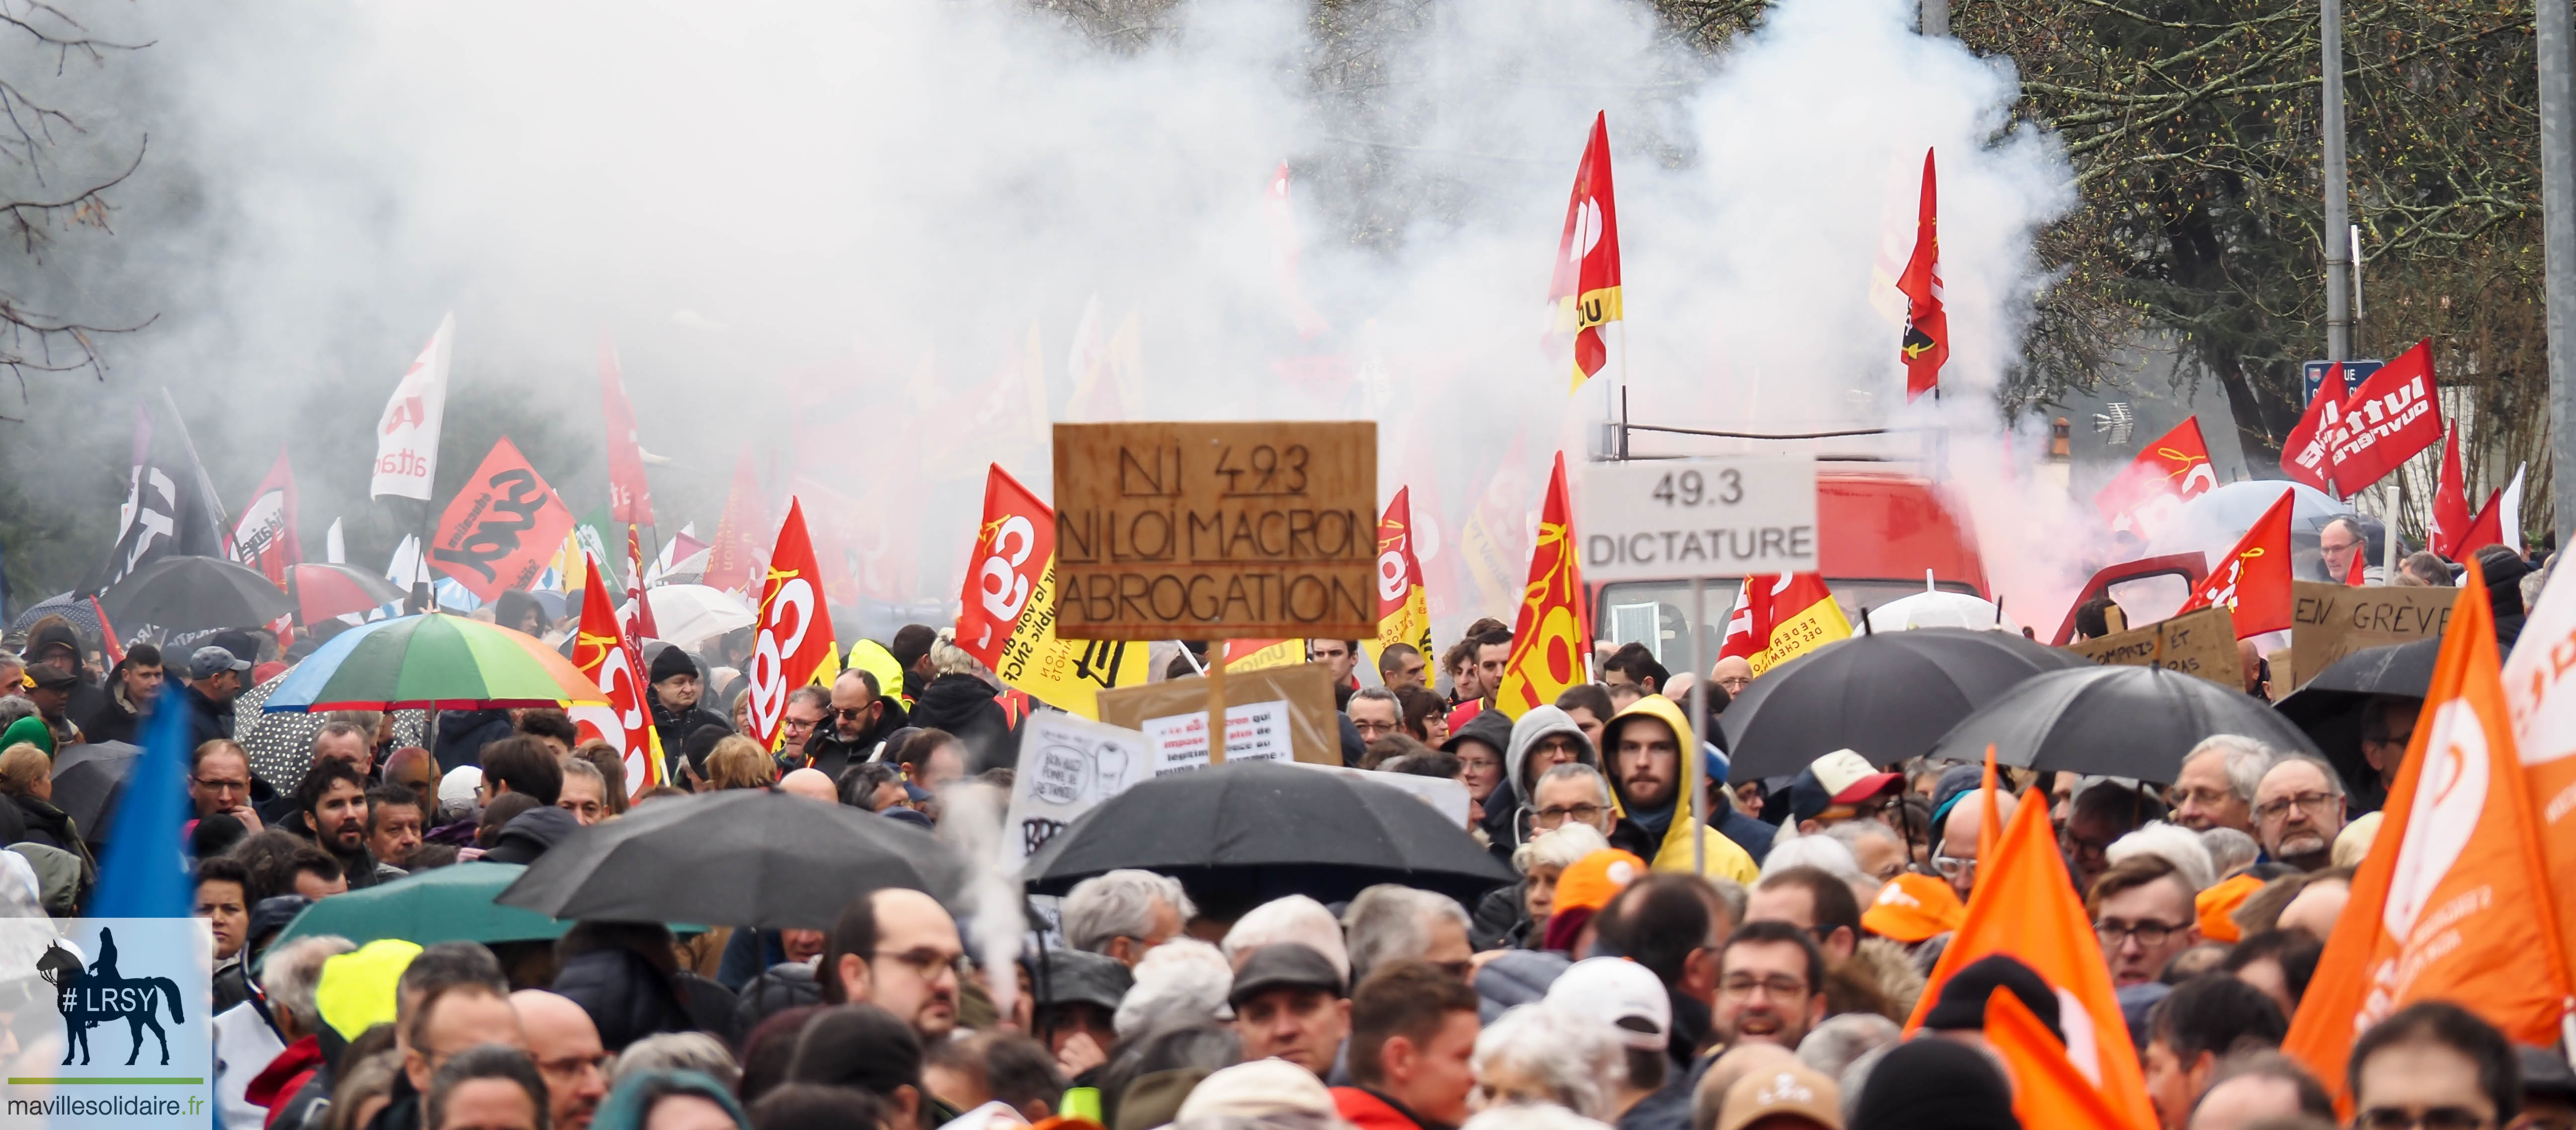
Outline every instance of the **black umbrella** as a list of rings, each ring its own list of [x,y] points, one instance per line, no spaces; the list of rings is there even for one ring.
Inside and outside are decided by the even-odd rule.
[[[611,821],[579,830],[540,856],[497,900],[561,919],[702,923],[743,927],[829,929],[846,903],[867,891],[898,886],[950,897],[963,882],[963,864],[926,832],[854,808],[766,790],[745,789],[658,800]]]
[[[290,613],[295,605],[285,593],[258,571],[214,557],[169,556],[147,565],[107,588],[99,597],[102,608],[121,636],[149,626],[171,635],[192,632],[264,625]]]
[[[1146,869],[1175,877],[1193,890],[1262,899],[1298,892],[1326,902],[1347,899],[1369,885],[1391,882],[1468,897],[1512,880],[1514,874],[1456,824],[1411,794],[1377,783],[1291,765],[1247,762],[1154,778],[1106,801],[1068,826],[1029,859],[1022,876],[1040,893],[1061,893],[1082,879],[1124,867]]]
[[[1823,755],[1848,747],[1874,764],[1887,765],[1926,753],[1953,724],[2022,682],[2043,672],[2093,665],[2078,654],[2038,644],[2015,633],[1951,628],[1927,628],[1857,636],[1835,642],[1764,673],[1726,707],[1719,720],[1732,760],[1730,776],[1737,780],[1795,774]]]
[[[87,599],[75,599],[72,593],[64,593],[47,599],[24,609],[8,628],[11,634],[29,633],[36,621],[48,615],[62,615],[85,638],[95,638],[103,635],[94,610]]]
[[[52,803],[73,820],[83,839],[101,843],[106,831],[106,821],[142,751],[137,746],[119,741],[66,746],[57,756],[52,767]]]
[[[2176,779],[2183,756],[2200,741],[2215,734],[2245,735],[2282,751],[2316,752],[2306,736],[2257,698],[2209,680],[2156,667],[2087,665],[2083,668],[2042,674],[2021,684],[1955,725],[1932,750],[1933,756],[1969,762],[1982,760],[1988,745],[1995,746],[1998,763],[2035,769],[2122,776],[2166,784]]]
[[[2378,772],[2369,766],[2359,745],[2368,706],[2384,695],[2418,709],[2426,696],[2442,641],[2439,637],[2402,644],[2363,649],[2336,660],[2298,690],[2280,701],[2275,709],[2310,738],[2342,778],[2358,807],[2375,810],[2385,799]]]

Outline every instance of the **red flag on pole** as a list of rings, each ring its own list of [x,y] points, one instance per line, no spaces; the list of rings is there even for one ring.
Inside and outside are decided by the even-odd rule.
[[[1575,344],[1570,388],[1578,389],[1604,366],[1608,357],[1600,326],[1623,319],[1619,252],[1611,165],[1606,133],[1606,112],[1597,113],[1575,181],[1548,295],[1554,309],[1553,334],[1572,335]]]
[[[1381,623],[1376,643],[1379,647],[1400,642],[1416,648],[1429,664],[1438,661],[1431,644],[1431,629],[1426,586],[1414,544],[1414,522],[1408,487],[1398,489],[1382,514],[1378,529],[1377,577]]]
[[[957,645],[989,668],[1000,669],[1004,647],[1034,595],[1042,588],[1056,548],[1052,510],[997,464],[989,465],[982,519],[969,561],[954,638]]]
[[[2192,416],[2140,450],[2132,462],[2096,495],[2096,506],[2114,530],[2131,532],[2142,538],[2152,538],[2160,527],[2173,516],[2183,502],[2214,489],[2218,484],[2196,416]]]
[[[617,746],[626,769],[625,778],[630,799],[639,797],[664,781],[663,760],[657,732],[652,725],[645,673],[634,639],[623,631],[595,560],[585,553],[586,576],[580,622],[572,656],[573,664],[602,688],[607,705],[574,708],[571,713],[583,741],[599,739]]]
[[[2379,481],[2408,459],[2442,439],[2443,421],[2434,390],[2435,383],[2428,338],[2379,369],[2346,400],[2329,454],[2334,482],[2343,491],[2356,492]]]
[[[2292,576],[2290,550],[2290,528],[2295,492],[2286,488],[2282,496],[2253,524],[2176,614],[2219,605],[2231,609],[2238,639],[2292,627]]]
[[[2479,549],[2492,544],[2506,544],[2500,511],[2503,491],[2493,491],[2486,503],[2466,524],[2465,531],[2455,545],[2456,553],[2444,555],[2456,561],[2466,562]]]
[[[245,505],[233,533],[235,560],[258,570],[283,589],[289,567],[301,562],[300,541],[298,534],[296,491],[287,452],[282,444],[279,458]]]
[[[747,673],[751,687],[749,715],[753,735],[767,748],[776,749],[781,739],[784,707],[789,694],[800,686],[837,677],[839,668],[837,642],[800,503],[793,498],[771,557],[757,612],[755,650]]]
[[[651,607],[645,599],[645,564],[640,546],[640,536],[636,527],[630,523],[628,545],[629,566],[627,595],[630,602],[626,630],[629,637],[637,640],[660,638]]]
[[[2437,482],[2430,504],[2427,542],[2434,552],[2446,558],[2458,560],[2461,550],[2460,540],[2467,534],[2471,516],[2465,493],[2464,477],[2459,450],[2457,427],[2446,429]]]
[[[774,527],[768,516],[755,473],[750,449],[746,447],[738,462],[710,551],[702,583],[728,591],[746,591],[760,578],[763,546]]]
[[[2329,368],[2299,421],[2285,439],[2280,462],[2281,469],[2290,479],[2342,498],[2333,480],[2331,457],[2332,440],[2340,428],[2343,404],[2349,397],[2343,365],[2338,362]]]
[[[600,367],[607,438],[611,520],[642,525],[655,525],[634,413],[624,386],[618,359],[612,344],[603,335],[600,357]]]
[[[461,583],[481,601],[492,602],[505,590],[528,588],[548,566],[574,524],[574,517],[512,442],[501,437],[440,517],[425,551],[434,570]]]
[[[1937,392],[1940,367],[1950,355],[1943,286],[1940,276],[1934,151],[1927,148],[1919,203],[1916,244],[1906,267],[1896,284],[1908,300],[1907,323],[1900,347],[1900,355],[1907,371],[1907,393],[1909,402],[1927,392]]]

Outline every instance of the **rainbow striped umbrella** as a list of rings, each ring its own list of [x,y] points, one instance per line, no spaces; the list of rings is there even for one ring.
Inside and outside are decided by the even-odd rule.
[[[606,703],[604,693],[566,659],[533,637],[460,616],[435,612],[369,623],[336,636],[291,671],[263,703],[263,712],[302,712],[359,709],[575,706]]]

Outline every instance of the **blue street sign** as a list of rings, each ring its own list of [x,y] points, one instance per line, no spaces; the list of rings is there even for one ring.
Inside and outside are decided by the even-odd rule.
[[[2302,407],[2312,401],[2326,374],[2334,362],[2323,360],[2303,361],[2303,384]],[[2347,390],[2357,388],[2384,364],[2380,359],[2344,361]]]

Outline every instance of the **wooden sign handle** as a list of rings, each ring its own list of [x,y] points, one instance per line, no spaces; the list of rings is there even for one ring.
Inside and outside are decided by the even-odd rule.
[[[1209,660],[1206,673],[1208,700],[1208,752],[1210,766],[1224,765],[1226,750],[1226,693],[1225,680],[1227,642],[1223,640],[1216,640],[1209,643]]]

